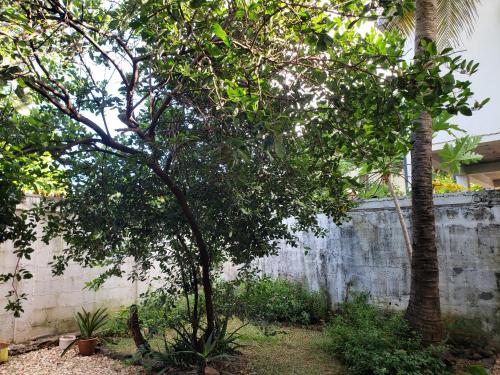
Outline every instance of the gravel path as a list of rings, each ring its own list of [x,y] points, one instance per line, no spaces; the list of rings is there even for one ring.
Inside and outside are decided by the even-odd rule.
[[[500,357],[498,357],[496,362],[492,370],[492,375],[500,375]]]
[[[9,357],[9,361],[0,365],[0,375],[118,375],[132,375],[145,374],[140,367],[132,366],[126,366],[120,362],[101,355],[97,355],[86,357],[79,356],[76,352],[71,350],[63,357],[60,356],[61,352],[58,348],[50,348],[30,352],[25,354]]]

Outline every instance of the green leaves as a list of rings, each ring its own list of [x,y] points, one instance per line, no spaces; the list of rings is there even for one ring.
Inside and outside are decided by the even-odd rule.
[[[467,116],[472,116],[472,111],[469,107],[463,106],[465,107],[460,107],[459,110],[462,115]]]
[[[104,308],[100,308],[92,313],[85,310],[85,308],[82,308],[82,312],[76,312],[75,319],[78,325],[81,335],[80,337],[83,339],[88,339],[95,338],[95,335],[106,325],[108,317],[107,310]]]
[[[465,136],[461,138],[457,138],[453,144],[446,143],[441,151],[439,151],[439,156],[441,160],[441,168],[448,171],[453,174],[460,174],[460,169],[461,165],[468,165],[477,162],[482,159],[482,155],[473,152],[481,141],[481,136]]]
[[[449,135],[454,136],[453,131],[460,132],[464,133],[465,131],[455,124],[450,124],[449,121],[453,116],[453,115],[447,112],[443,112],[433,118],[432,126],[433,134],[436,135],[440,131],[446,131]]]
[[[190,6],[193,8],[199,8],[208,2],[206,1],[208,0],[191,0],[190,2]]]
[[[216,23],[212,25],[212,30],[215,35],[216,36],[223,41],[226,46],[229,47],[230,47],[231,44],[230,40],[228,36],[219,23]]]

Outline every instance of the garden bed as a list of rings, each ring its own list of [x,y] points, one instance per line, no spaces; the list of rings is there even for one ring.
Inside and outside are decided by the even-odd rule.
[[[229,362],[215,366],[221,371],[221,375],[279,375],[283,374],[292,375],[332,375],[349,374],[341,366],[321,349],[324,338],[322,331],[316,328],[284,327],[277,329],[275,334],[266,336],[256,326],[248,325],[242,329],[242,335],[240,339],[242,355]],[[141,367],[135,366],[128,366],[119,360],[112,359],[102,354],[86,357],[79,356],[75,350],[71,350],[64,357],[60,356],[61,352],[56,346],[9,357],[9,362],[0,365],[0,375],[22,374],[27,375],[81,375],[134,375],[145,374]],[[132,340],[128,338],[121,338],[114,345],[108,344],[104,350],[112,355],[117,353],[126,354],[132,354],[136,350]],[[491,371],[491,375],[500,375],[500,359]],[[153,340],[153,346],[160,344],[159,340]],[[456,374],[461,375],[466,373],[459,370]],[[466,367],[467,363],[462,363],[462,367]],[[241,323],[232,321],[233,325]]]
[[[260,329],[253,325],[248,325],[239,330],[241,335],[238,342],[243,347],[239,348],[241,355],[223,363],[217,363],[211,364],[220,371],[221,375],[280,375],[284,374],[291,375],[335,375],[346,374],[339,364],[320,348],[324,339],[322,330],[315,326],[304,328],[296,326],[282,327],[270,327],[271,335],[264,335]],[[113,344],[108,343],[105,348],[107,351],[128,354],[134,353],[136,349],[132,339],[128,338],[120,338]],[[234,330],[242,324],[238,319],[233,319],[230,323],[230,330]],[[151,341],[152,346],[155,350],[161,348],[161,340],[157,338]]]

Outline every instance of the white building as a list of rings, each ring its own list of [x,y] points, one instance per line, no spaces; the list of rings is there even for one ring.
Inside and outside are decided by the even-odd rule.
[[[458,125],[469,134],[481,136],[481,142],[475,151],[484,157],[479,163],[462,167],[462,176],[457,176],[457,182],[466,185],[470,183],[478,184],[486,188],[500,188],[500,0],[483,0],[478,8],[478,16],[474,33],[470,36],[463,36],[462,45],[457,48],[466,59],[472,59],[480,64],[478,72],[471,77],[472,87],[476,100],[481,101],[486,98],[490,98],[490,102],[482,109],[474,112],[471,117],[459,115],[453,118],[451,122]],[[439,165],[439,159],[437,153],[447,141],[452,141],[453,137],[445,132],[440,132],[435,137],[433,145],[435,164]]]

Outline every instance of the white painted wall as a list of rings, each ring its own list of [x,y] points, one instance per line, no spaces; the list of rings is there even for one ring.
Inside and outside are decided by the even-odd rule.
[[[85,283],[92,280],[101,273],[102,269],[83,268],[76,264],[70,264],[67,270],[63,276],[53,277],[48,263],[52,260],[53,255],[61,254],[64,244],[61,238],[57,238],[46,245],[39,239],[34,245],[35,251],[30,261],[23,260],[22,265],[33,273],[34,277],[29,280],[24,280],[19,283],[19,293],[27,293],[28,299],[23,304],[25,312],[20,318],[15,318],[3,309],[7,302],[5,296],[10,289],[10,285],[0,285],[0,341],[20,343],[43,336],[58,334],[76,330],[73,314],[83,307],[89,310],[94,310],[100,307],[106,307],[112,311],[117,310],[122,306],[127,306],[135,302],[141,293],[147,290],[149,282],[133,282],[124,278],[114,277],[106,282],[102,288],[96,292],[84,289]],[[13,247],[11,243],[0,244],[0,273],[13,272],[17,259],[13,252]],[[19,209],[31,208],[40,199],[29,195]],[[133,266],[132,260],[125,266],[125,270],[131,270]],[[37,231],[41,236],[41,227]]]

